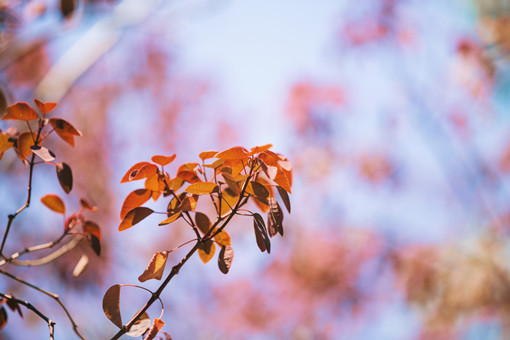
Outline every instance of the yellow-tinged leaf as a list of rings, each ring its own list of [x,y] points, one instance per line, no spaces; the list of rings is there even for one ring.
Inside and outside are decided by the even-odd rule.
[[[143,339],[144,340],[150,340],[154,339],[157,335],[158,333],[165,324],[161,319],[155,318],[153,321],[153,323],[147,334]]]
[[[216,183],[210,182],[198,182],[200,183],[195,183],[188,186],[185,190],[187,192],[193,194],[201,195],[206,194],[210,194],[210,193],[218,191],[218,187]]]
[[[245,159],[249,158],[249,154],[247,150],[245,148],[241,147],[233,147],[218,153],[213,157],[228,160],[236,160]]]
[[[7,107],[7,112],[2,118],[2,120],[18,120],[27,121],[39,118],[35,110],[31,107],[25,102],[19,102]]]
[[[110,287],[105,294],[103,300],[103,310],[108,319],[119,328],[123,328],[120,310],[120,291],[121,285],[117,284]]]
[[[216,151],[204,151],[199,154],[199,158],[203,161],[205,161],[207,159],[213,158],[218,152]]]
[[[54,194],[48,194],[41,197],[41,201],[45,206],[51,210],[60,214],[65,215],[66,209],[65,205],[63,201],[58,195]]]
[[[45,115],[52,111],[56,108],[57,104],[56,102],[43,102],[37,99],[34,99],[34,101],[39,110]]]
[[[9,141],[9,136],[0,131],[0,153],[2,153],[6,151],[13,146],[13,143]]]
[[[215,242],[222,246],[231,246],[231,239],[229,235],[226,231],[222,230],[221,232],[217,234],[214,238]]]
[[[177,173],[179,173],[183,171],[189,171],[194,172],[199,165],[200,164],[195,162],[191,162],[189,163],[185,163],[178,167]]]
[[[231,195],[226,191],[222,191],[222,199],[220,203],[218,204],[221,204],[221,216],[224,217],[228,214],[238,201],[238,196],[235,196]]]
[[[268,144],[261,146],[257,146],[250,149],[249,155],[253,155],[257,153],[263,152],[270,149],[273,145],[272,144]]]
[[[122,206],[120,214],[120,218],[123,219],[128,213],[128,212],[137,207],[139,207],[150,199],[151,195],[150,191],[146,189],[138,189],[128,194],[125,199]]]
[[[151,191],[160,191],[159,175],[158,173],[154,173],[154,174],[146,178],[144,185],[145,188]]]
[[[133,226],[141,221],[154,212],[152,209],[145,207],[137,207],[128,212],[120,224],[118,230],[121,231],[125,230],[132,227]]]
[[[140,282],[144,282],[150,279],[154,279],[161,280],[165,267],[168,255],[167,251],[162,252],[158,252],[154,254],[150,262],[144,272],[140,275],[138,279]]]
[[[177,191],[181,187],[184,182],[182,178],[176,177],[167,182],[168,183],[169,189],[173,191]]]
[[[210,164],[205,164],[202,166],[209,168],[215,169],[219,167],[224,164],[225,160],[221,159],[219,159]]]
[[[198,248],[198,252],[199,256],[203,263],[206,263],[210,261],[214,255],[215,251],[215,244],[209,239],[200,242]]]
[[[175,221],[180,217],[181,213],[182,212],[177,212],[161,222],[157,225],[161,226],[169,224]]]
[[[230,167],[232,170],[231,175],[235,177],[238,176],[245,167],[247,164],[246,160],[244,161],[240,159],[232,159],[230,160],[225,160],[224,164],[222,164],[226,167]]]
[[[162,166],[168,165],[169,164],[175,160],[176,156],[176,154],[172,154],[174,155],[168,156],[156,155],[151,158],[151,161]]]
[[[34,145],[35,136],[30,132],[28,131],[24,131],[18,136],[17,145],[18,156],[22,161],[24,160],[28,160],[28,158],[32,153],[31,147]]]

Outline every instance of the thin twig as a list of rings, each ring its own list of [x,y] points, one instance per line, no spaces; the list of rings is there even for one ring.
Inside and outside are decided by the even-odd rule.
[[[13,301],[24,306],[35,313],[47,323],[49,328],[49,332],[50,340],[54,340],[54,330],[55,322],[50,319],[46,316],[30,303],[26,301],[21,300],[9,295],[6,295],[0,292],[0,297]]]
[[[4,270],[0,269],[0,273],[16,281],[36,290],[50,297],[56,301],[61,307],[67,316],[71,323],[74,331],[82,340],[86,340],[86,338],[79,332],[77,323],[75,322],[70,313],[63,303],[60,299],[58,295],[47,291],[16,276]]]

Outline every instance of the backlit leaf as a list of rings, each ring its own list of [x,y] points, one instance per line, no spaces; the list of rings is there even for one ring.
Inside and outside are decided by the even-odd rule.
[[[76,265],[74,269],[72,274],[75,278],[81,275],[83,272],[87,267],[89,260],[88,256],[86,254],[82,254],[81,258],[80,259]]]
[[[186,181],[193,184],[193,183],[197,183],[202,181],[200,179],[194,171],[190,171],[186,170],[187,171],[181,171],[177,173],[177,178],[181,178],[184,181]]]
[[[57,104],[56,102],[43,102],[37,99],[34,99],[34,101],[39,110],[45,115],[52,111],[56,108]]]
[[[288,212],[291,213],[291,206],[289,197],[287,193],[284,189],[279,186],[277,186],[277,190]]]
[[[176,209],[178,210],[185,211],[194,211],[196,207],[199,195],[186,195],[182,201],[177,207]]]
[[[200,212],[196,212],[195,217],[195,222],[199,230],[205,235],[209,230],[211,226],[211,224],[210,220],[206,214]]]
[[[289,193],[291,193],[291,184],[285,172],[280,169],[279,168],[275,178],[272,180],[276,183],[286,191]]]
[[[55,154],[51,151],[44,147],[33,145],[30,148],[32,152],[42,159],[42,160],[46,162],[50,162],[56,158]]]
[[[168,156],[156,155],[151,158],[151,161],[162,166],[168,165],[169,164],[175,160],[176,156],[176,154],[172,154],[174,155]]]
[[[274,145],[271,144],[267,144],[263,146],[257,146],[250,149],[249,155],[253,155],[257,153],[259,153],[265,151],[269,149]]]
[[[232,168],[231,175],[235,177],[241,173],[241,172],[245,167],[247,163],[247,159],[243,160],[244,159],[226,159],[223,165],[224,166]]]
[[[2,118],[2,120],[18,120],[27,121],[39,118],[35,110],[31,107],[25,102],[19,102],[7,107],[7,112]]]
[[[152,209],[145,207],[138,207],[129,211],[124,218],[120,224],[118,230],[121,231],[125,230],[132,227],[133,226],[141,221],[154,212]]]
[[[182,212],[177,212],[161,222],[157,225],[161,226],[169,224],[175,221],[180,217],[181,213]]]
[[[213,158],[218,152],[216,151],[204,151],[199,154],[199,158],[203,161],[205,161],[207,159]]]
[[[224,164],[225,160],[221,159],[219,159],[210,164],[205,164],[202,166],[209,168],[215,169],[219,167]]]
[[[81,132],[74,128],[70,123],[63,119],[59,118],[52,118],[48,120],[50,124],[60,138],[72,146],[74,146],[74,136],[82,136]]]
[[[5,134],[4,133],[0,131],[0,153],[2,153],[6,151],[13,146],[13,143],[8,139],[10,138],[9,135]]]
[[[151,195],[151,191],[146,189],[137,189],[127,195],[123,203],[120,214],[120,218],[122,219],[126,216],[128,212],[137,207],[139,207],[145,203],[150,199]]]
[[[154,339],[157,335],[158,333],[165,324],[161,319],[155,318],[153,321],[153,323],[147,334],[143,339],[144,340],[150,340]]]
[[[260,250],[263,252],[267,250],[269,254],[271,249],[270,239],[266,229],[264,221],[261,215],[257,213],[255,213],[253,217],[255,235],[257,244]]]
[[[65,215],[66,210],[65,205],[63,201],[58,195],[54,194],[48,194],[41,197],[41,201],[45,206],[51,210],[60,214]]]
[[[80,198],[79,202],[83,209],[89,210],[92,211],[97,211],[99,207],[91,205],[86,199],[82,198]]]
[[[122,178],[120,183],[124,183],[130,181],[130,176],[133,171],[138,170],[138,171],[144,166],[149,164],[151,163],[147,162],[143,161],[145,162],[139,162],[133,165],[125,174]]]
[[[237,196],[240,194],[240,190],[238,185],[233,176],[227,173],[224,173],[223,171],[222,175],[229,188],[234,195]]]
[[[0,330],[4,328],[6,326],[8,318],[7,313],[4,307],[0,307]]]
[[[185,190],[187,192],[193,194],[201,195],[206,194],[210,194],[210,193],[218,191],[218,187],[216,183],[210,182],[198,182],[200,183],[195,183],[188,186]]]
[[[219,254],[218,259],[218,264],[219,268],[222,273],[227,274],[229,271],[231,267],[234,255],[234,252],[232,247],[228,246],[223,246]]]
[[[35,137],[32,133],[28,131],[23,131],[18,137],[17,142],[17,146],[18,156],[22,161],[24,160],[28,160],[28,158],[32,153],[31,146],[35,145],[34,144]]]
[[[167,212],[168,217],[169,217],[179,210],[178,209],[179,205],[182,203],[185,198],[187,194],[185,192],[181,192],[177,197],[173,197],[170,201],[167,207]]]
[[[95,223],[91,221],[85,221],[83,224],[83,229],[87,236],[90,245],[92,249],[96,254],[96,255],[100,256],[101,250],[101,231],[99,226]]]
[[[103,298],[103,310],[107,318],[115,325],[120,328],[122,328],[122,323],[120,311],[120,290],[121,286],[117,284],[110,287],[106,292]]]
[[[56,164],[56,170],[59,181],[60,184],[65,193],[69,194],[72,189],[73,183],[73,178],[71,168],[65,163],[61,162]]]
[[[222,246],[231,246],[231,239],[228,233],[224,230],[221,231],[221,232],[217,234],[214,238],[215,242]]]
[[[189,163],[185,163],[179,166],[177,173],[185,171],[189,171],[194,172],[197,168],[199,165],[200,164],[195,162],[191,162]]]
[[[215,251],[215,245],[210,239],[206,239],[199,243],[198,248],[198,252],[199,256],[203,263],[206,263],[210,261],[214,255]]]
[[[167,182],[168,183],[169,189],[173,191],[177,191],[181,187],[184,182],[182,178],[176,177]]]
[[[154,175],[155,174],[157,174],[158,170],[157,166],[154,164],[150,163],[143,166],[139,169],[134,170],[130,173],[129,177],[129,181],[133,181],[142,179],[150,177]]]
[[[217,203],[221,205],[221,210],[220,212],[222,217],[225,217],[231,210],[236,204],[238,200],[238,197],[232,195],[225,191],[223,191],[221,195],[221,202]]]
[[[167,251],[162,252],[158,252],[154,254],[150,262],[143,273],[139,276],[138,280],[141,282],[144,282],[150,279],[154,279],[161,280],[165,267],[168,255]]]
[[[245,148],[241,147],[233,147],[218,153],[213,157],[228,160],[234,160],[247,159],[249,156],[248,152]]]
[[[156,192],[160,190],[159,175],[158,173],[154,173],[154,174],[146,178],[144,185],[145,188],[151,191],[156,191]]]
[[[146,311],[135,323],[126,334],[127,335],[133,337],[137,337],[142,335],[148,330],[151,325],[151,321]]]

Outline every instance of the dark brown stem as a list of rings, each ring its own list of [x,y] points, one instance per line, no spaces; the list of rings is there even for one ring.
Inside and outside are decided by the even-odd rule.
[[[41,318],[48,324],[50,340],[54,340],[54,330],[55,322],[50,319],[46,316],[30,303],[28,301],[24,301],[13,297],[14,296],[6,295],[0,292],[0,297],[13,301],[24,306],[33,312]]]

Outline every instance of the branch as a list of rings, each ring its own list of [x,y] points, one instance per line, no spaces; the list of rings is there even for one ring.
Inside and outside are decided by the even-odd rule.
[[[35,285],[21,279],[1,269],[0,268],[0,273],[16,281],[36,290],[50,297],[56,301],[61,307],[67,316],[71,323],[74,331],[82,340],[86,340],[86,338],[79,332],[77,323],[76,323],[67,309],[60,299],[58,295],[47,291]]]
[[[54,340],[54,330],[55,322],[51,320],[36,308],[30,303],[28,301],[24,301],[13,297],[14,296],[6,295],[0,292],[0,297],[16,302],[18,304],[24,305],[27,308],[32,311],[45,321],[48,325],[49,329],[50,340]]]

